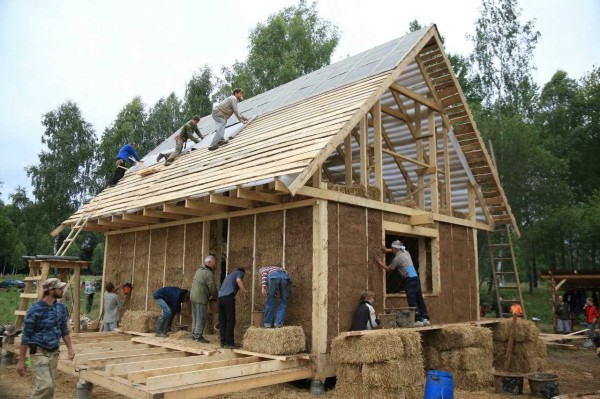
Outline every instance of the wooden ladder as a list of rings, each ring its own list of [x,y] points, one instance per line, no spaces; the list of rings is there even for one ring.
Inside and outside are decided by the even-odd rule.
[[[492,276],[492,280],[495,288],[495,292],[498,309],[498,314],[502,317],[512,315],[502,311],[502,304],[508,302],[519,303],[523,310],[523,318],[526,314],[518,271],[512,240],[511,233],[509,225],[496,226],[496,229],[492,232],[488,232],[488,250],[491,264]],[[506,291],[512,291],[511,299],[507,299]],[[516,290],[519,298],[514,298],[514,291],[511,290]]]
[[[40,265],[30,261],[29,264],[29,274],[25,279],[26,284],[24,289],[20,296],[20,302],[19,307],[15,312],[16,317],[15,324],[17,328],[21,328],[27,309],[28,309],[30,300],[38,300],[42,298],[43,292],[42,282],[49,278],[50,266],[50,262],[44,262]],[[63,256],[67,251],[100,203],[97,197],[89,203],[87,208],[81,214],[79,218],[72,227],[67,237],[63,242],[54,256]],[[61,281],[66,281],[69,273],[69,269],[64,269],[59,277]],[[34,291],[34,282],[37,282],[37,286]],[[64,287],[66,291],[71,283]]]

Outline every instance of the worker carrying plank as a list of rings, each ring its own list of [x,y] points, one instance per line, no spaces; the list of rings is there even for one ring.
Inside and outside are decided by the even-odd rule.
[[[198,125],[200,118],[197,114],[192,119],[183,125],[179,130],[179,134],[177,134],[175,138],[176,144],[175,151],[169,154],[159,153],[157,158],[157,162],[160,162],[162,158],[167,158],[165,162],[165,166],[168,166],[174,162],[174,160],[178,158],[183,150],[188,139],[193,141],[195,143],[199,143],[204,137],[199,130]],[[195,133],[199,138],[194,135]]]
[[[241,115],[238,109],[237,103],[241,100],[243,100],[243,90],[239,88],[233,89],[233,95],[225,99],[214,108],[212,112],[212,116],[216,125],[216,133],[208,149],[211,151],[215,150],[222,145],[227,144],[228,140],[224,139],[224,135],[227,121],[234,113],[239,121],[245,124],[249,121],[245,116]]]
[[[135,150],[137,147],[137,143],[128,143],[121,147],[116,157],[116,168],[109,186],[113,186],[117,184],[119,180],[123,177],[127,168],[124,166],[127,161],[140,162],[140,158]]]

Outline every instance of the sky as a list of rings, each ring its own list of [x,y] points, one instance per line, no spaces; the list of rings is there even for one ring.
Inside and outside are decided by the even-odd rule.
[[[248,52],[248,34],[256,25],[284,7],[296,5],[298,0],[222,0],[218,2],[193,0],[53,0],[0,0],[0,161],[1,201],[10,202],[8,195],[21,185],[31,191],[25,167],[38,164],[38,156],[43,149],[41,138],[44,131],[42,116],[69,100],[77,103],[85,120],[92,124],[98,138],[112,122],[122,107],[136,96],[140,96],[148,108],[173,91],[182,98],[187,80],[205,63],[216,72],[238,60],[244,60]],[[436,22],[448,52],[468,55],[473,47],[465,35],[474,32],[474,23],[479,13],[480,0],[433,0],[416,2],[403,0],[321,0],[316,4],[320,16],[336,25],[340,32],[340,42],[332,58],[335,62],[403,35],[408,31],[409,22],[416,18],[423,26]],[[597,38],[600,24],[600,0],[519,0],[523,20],[536,19],[536,27],[542,34],[533,57],[537,68],[533,77],[539,85],[545,84],[558,69],[567,71],[570,77],[578,79],[600,62],[600,42]]]

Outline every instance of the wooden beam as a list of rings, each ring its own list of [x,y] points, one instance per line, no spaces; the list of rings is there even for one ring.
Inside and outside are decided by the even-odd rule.
[[[327,353],[328,317],[328,222],[328,210],[327,208],[328,202],[324,200],[320,200],[317,204],[313,206],[313,238],[312,246],[313,250],[312,267],[312,353],[317,354],[319,358]],[[323,373],[323,363],[318,362],[317,366],[316,375],[318,376]]]
[[[431,167],[435,168],[436,172],[435,177],[437,180],[437,133],[435,123],[435,116],[433,110],[429,109],[428,114],[428,132],[431,137],[429,139],[429,162]],[[438,184],[433,184],[435,185],[431,185],[430,193],[431,205],[431,209],[433,213],[439,213],[439,197]]]
[[[192,216],[206,216],[211,214],[211,212],[199,209],[186,208],[185,206],[181,206],[170,204],[163,204],[163,212],[165,213],[185,215]]]
[[[128,227],[132,227],[132,224],[129,223],[117,222],[112,221],[112,217],[109,221],[109,219],[98,219],[97,223],[98,223],[99,226],[105,226],[111,228]]]
[[[150,209],[144,208],[143,212],[143,216],[147,216],[165,219],[177,220],[181,220],[186,218],[186,216],[185,215],[169,213],[154,209]]]
[[[414,188],[414,184],[413,184],[407,171],[402,164],[398,158],[393,158],[397,165],[407,185],[407,190],[410,194]],[[382,136],[386,145],[390,151],[396,152],[395,148],[384,127],[382,126],[381,131],[382,129]]]
[[[145,353],[133,356],[117,357],[111,358],[93,359],[89,360],[87,364],[88,370],[99,370],[104,368],[110,364],[120,364],[140,361],[153,360],[155,361],[174,358],[180,358],[188,356],[187,352],[173,351],[172,352],[152,353]]]
[[[123,221],[127,221],[141,223],[147,224],[156,223],[160,222],[160,218],[156,217],[145,216],[136,214],[130,214],[126,213],[122,215]]]
[[[416,225],[433,224],[434,222],[433,214],[431,213],[425,213],[427,214],[414,215],[410,216],[410,222],[409,220],[410,225],[414,226]]]
[[[391,89],[406,97],[407,97],[429,108],[438,112],[443,112],[443,109],[432,100],[425,97],[395,82],[390,85]]]
[[[380,191],[379,200],[383,201],[384,188],[383,173],[382,150],[382,125],[381,116],[382,107],[380,101],[377,101],[372,109],[374,132],[374,143],[373,147],[374,151],[375,185]]]
[[[444,166],[444,175],[445,193],[445,197],[444,204],[447,209],[452,209],[451,180],[451,174],[449,156],[449,149],[448,126],[445,124],[443,124],[442,131],[443,148]]]
[[[132,373],[147,370],[159,369],[165,367],[173,367],[187,365],[197,365],[206,362],[211,362],[236,358],[236,355],[230,351],[226,351],[213,355],[195,355],[184,357],[166,359],[162,359],[158,362],[154,360],[149,360],[118,364],[111,364],[106,366],[105,372],[111,376],[126,376]]]
[[[212,194],[210,197],[210,203],[223,205],[241,208],[249,209],[254,207],[253,201],[245,199],[230,197],[219,195]]]
[[[411,194],[415,195],[415,200],[419,209],[424,209],[424,193],[420,191],[425,187],[424,184],[424,175],[417,175],[417,186],[420,188],[416,188]],[[422,137],[422,129],[421,108],[419,103],[415,101],[414,106],[415,132],[415,137]],[[424,157],[423,142],[420,140],[416,140],[416,156],[418,161],[424,164]]]
[[[132,226],[132,227],[147,224],[143,222],[138,222],[134,221],[126,220],[123,219],[123,215],[112,215],[110,220],[114,223],[118,223],[119,224]]]
[[[188,385],[211,382],[218,380],[228,379],[250,375],[279,371],[300,366],[300,361],[283,362],[278,360],[267,360],[269,361],[256,362],[245,364],[241,364],[202,370],[185,372],[163,376],[158,376],[147,378],[146,385],[147,390],[152,391],[164,390]]]
[[[61,224],[50,233],[51,238],[52,237],[56,237],[63,229],[67,227],[67,224]]]
[[[112,351],[97,353],[77,354],[73,360],[74,366],[80,366],[87,363],[92,360],[120,358],[138,355],[143,354],[149,354],[164,353],[168,352],[168,349],[160,347],[150,349],[146,348]]]
[[[368,153],[369,155],[368,146],[368,134],[367,117],[366,115],[360,120],[359,125],[358,134],[359,132],[359,144],[360,148],[359,152],[360,170],[360,183],[363,187],[367,188],[369,184],[368,167]]]
[[[229,366],[243,365],[244,364],[259,362],[261,358],[254,356],[249,356],[232,359],[190,364],[164,367],[157,368],[130,373],[127,378],[132,384],[141,383],[145,383],[148,378],[161,376],[165,377],[170,377],[176,374],[209,369],[214,369]]]
[[[381,112],[400,120],[406,123],[411,123],[409,122],[410,118],[407,115],[399,111],[389,107],[381,105]]]
[[[392,232],[419,236],[426,237],[439,238],[439,232],[437,229],[413,226],[402,223],[383,221],[383,229],[387,232]]]
[[[390,155],[398,159],[412,163],[420,166],[426,168],[427,168],[431,165],[429,165],[421,161],[399,154],[396,152],[384,149],[382,149],[382,152],[386,154]]]
[[[215,204],[208,202],[209,197],[203,197],[207,200],[201,201],[203,200],[185,199],[185,206],[186,208],[202,210],[208,213],[221,213],[229,211],[231,209],[227,206],[223,205]]]
[[[352,145],[351,146],[352,135],[348,134],[344,140],[344,146],[345,154],[344,158],[345,168],[345,184],[348,186],[352,186],[354,178],[353,162]],[[338,145],[338,154],[340,147]]]
[[[239,188],[237,190],[237,197],[248,200],[264,202],[273,204],[277,204],[281,203],[281,198],[279,195],[262,192],[255,191]]]

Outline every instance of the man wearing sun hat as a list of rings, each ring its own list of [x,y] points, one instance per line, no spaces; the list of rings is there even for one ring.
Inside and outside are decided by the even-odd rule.
[[[43,298],[32,305],[27,312],[25,316],[19,356],[19,362],[17,368],[19,375],[24,376],[26,368],[25,361],[27,350],[29,346],[32,365],[34,389],[31,396],[32,399],[49,399],[53,398],[56,372],[58,361],[61,336],[67,347],[69,359],[73,359],[75,355],[71,342],[67,325],[68,314],[66,306],[58,301],[63,295],[65,283],[56,278],[50,278],[43,283]]]
[[[388,267],[382,260],[376,257],[375,259],[378,265],[388,273],[398,268],[401,275],[405,280],[406,286],[406,291],[408,306],[416,308],[415,318],[417,326],[424,325],[430,325],[429,317],[422,293],[421,287],[421,283],[415,268],[410,254],[406,249],[400,240],[394,240],[391,245],[391,249],[385,249],[385,253],[389,252],[394,254],[394,258]]]

